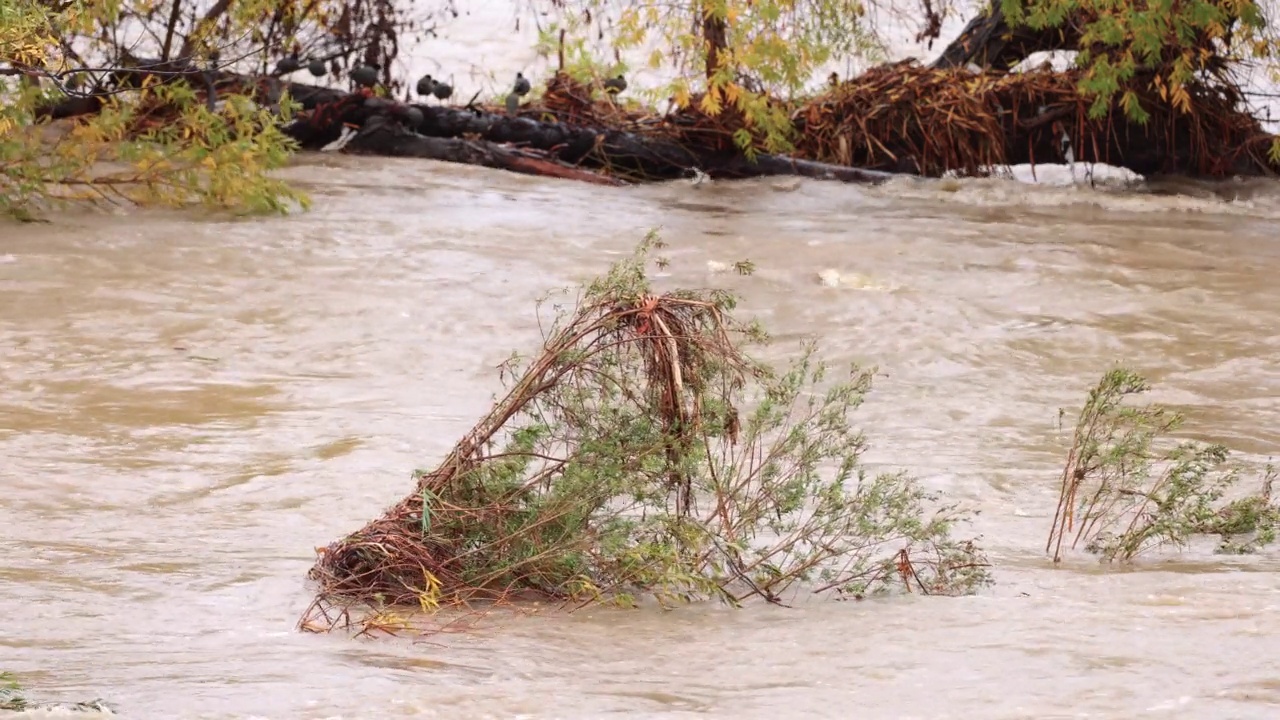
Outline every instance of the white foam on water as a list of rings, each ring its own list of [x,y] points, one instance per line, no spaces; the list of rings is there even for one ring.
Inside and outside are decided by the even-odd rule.
[[[817,271],[816,278],[817,282],[824,287],[836,289],[881,292],[888,292],[898,288],[895,286],[881,282],[867,275],[851,270],[842,270],[837,268],[830,267]]]
[[[1110,179],[1103,178],[1088,182],[1048,182],[1030,183],[1019,178],[1002,177],[954,179],[933,179],[910,176],[895,177],[883,185],[867,190],[868,194],[894,200],[915,199],[983,207],[1061,208],[1065,206],[1131,213],[1210,213],[1280,219],[1280,195],[1270,188],[1262,188],[1250,183],[1225,184],[1212,190],[1187,186],[1176,192],[1157,193],[1137,190],[1130,181],[1117,174]],[[1038,166],[1035,173],[1043,178],[1046,167]]]

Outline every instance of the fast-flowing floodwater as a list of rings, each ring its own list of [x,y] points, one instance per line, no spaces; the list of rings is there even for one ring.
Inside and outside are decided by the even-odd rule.
[[[1226,560],[1201,552],[1110,570],[1080,557],[1055,570],[1042,555],[1064,449],[1057,409],[1076,409],[1097,377],[1118,360],[1145,372],[1190,418],[1188,432],[1263,460],[1280,446],[1280,192],[1268,185],[1184,186],[1179,193],[976,181],[903,181],[876,188],[793,181],[603,188],[440,164],[308,156],[287,173],[315,194],[315,210],[282,219],[199,219],[189,215],[63,216],[50,226],[0,225],[0,669],[19,673],[35,700],[108,699],[128,718],[648,717],[1067,718],[1276,718],[1280,711],[1280,554]],[[493,618],[475,631],[414,642],[300,634],[293,627],[311,597],[304,580],[316,548],[358,527],[411,489],[411,470],[434,464],[489,404],[499,361],[536,340],[532,303],[546,290],[598,274],[656,225],[671,244],[667,285],[726,285],[776,332],[775,359],[817,335],[828,359],[878,365],[877,387],[857,417],[872,441],[871,465],[913,471],[934,488],[981,511],[976,527],[996,564],[996,586],[974,598],[909,598],[777,608],[604,611]],[[759,266],[751,278],[711,270],[743,258]]]

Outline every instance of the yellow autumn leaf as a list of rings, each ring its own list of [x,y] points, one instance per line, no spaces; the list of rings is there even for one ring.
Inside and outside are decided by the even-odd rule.
[[[1172,88],[1172,103],[1174,107],[1185,113],[1189,112],[1191,107],[1191,99],[1184,85],[1179,83]]]
[[[715,116],[721,112],[722,108],[718,95],[715,92],[714,86],[704,94],[699,105],[702,111],[708,115]]]
[[[741,87],[736,83],[731,82],[722,87],[724,98],[725,104],[738,104],[743,92]]]
[[[691,97],[690,89],[686,86],[682,85],[677,87],[673,96],[675,104],[680,108],[688,107]]]

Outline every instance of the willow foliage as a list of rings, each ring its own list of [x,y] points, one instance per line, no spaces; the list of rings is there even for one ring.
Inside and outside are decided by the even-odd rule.
[[[89,69],[91,61],[77,52],[70,40],[117,26],[128,7],[122,2],[77,2],[56,8],[26,0],[15,0],[0,8],[0,56],[25,75],[0,77],[0,213],[28,220],[57,204],[75,200],[103,203],[181,206],[196,204],[237,212],[284,211],[294,203],[306,204],[306,198],[269,174],[288,159],[293,143],[281,132],[276,110],[258,106],[244,95],[228,94],[212,107],[187,84],[163,82],[165,75],[153,76],[136,88],[120,88],[107,95],[100,112],[54,123],[40,117],[37,110],[67,99],[87,83],[100,87],[110,78],[106,70]],[[106,64],[118,59],[95,53]]]
[[[695,106],[712,117],[731,109],[741,113],[745,128],[735,138],[738,145],[749,152],[760,146],[772,152],[790,149],[791,125],[786,108],[768,98],[800,93],[822,65],[835,58],[859,54],[869,49],[869,36],[862,23],[867,7],[859,0],[650,0],[567,0],[553,3],[562,10],[560,27],[578,39],[593,32],[603,36],[607,25],[610,45],[618,57],[625,51],[645,50],[649,69],[674,70],[675,80],[652,93],[657,98],[670,97],[679,107]]]
[[[1189,86],[1197,80],[1224,73],[1230,65],[1253,59],[1274,64],[1280,49],[1263,7],[1254,0],[999,0],[1009,24],[1039,30],[1052,29],[1079,34],[1079,64],[1088,69],[1079,89],[1093,99],[1089,115],[1096,119],[1106,115],[1116,101],[1130,119],[1144,123],[1149,117],[1133,85],[1139,80],[1149,82],[1163,100],[1185,113],[1191,110]]]

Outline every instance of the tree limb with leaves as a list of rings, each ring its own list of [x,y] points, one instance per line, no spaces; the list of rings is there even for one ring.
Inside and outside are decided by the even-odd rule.
[[[15,0],[0,7],[0,213],[31,220],[58,202],[77,201],[117,204],[203,205],[240,212],[279,212],[306,202],[305,196],[269,175],[284,163],[298,144],[282,131],[294,108],[270,66],[289,52],[323,62],[328,75],[339,75],[359,63],[378,63],[388,88],[400,87],[391,72],[401,32],[416,21],[425,26],[431,14],[412,15],[392,0],[69,0],[61,3]],[[214,84],[234,70],[252,81]]]

